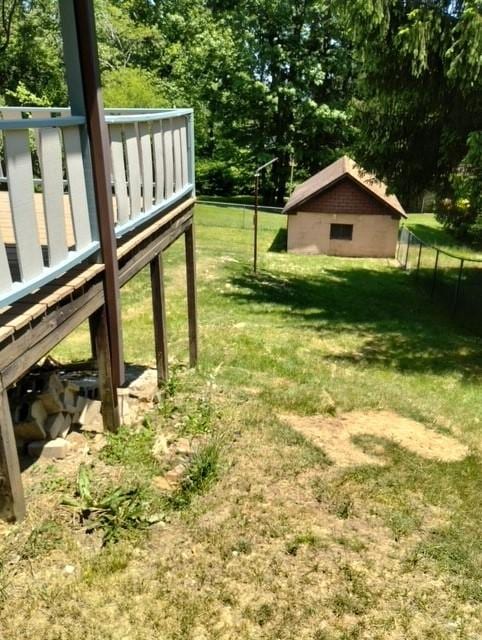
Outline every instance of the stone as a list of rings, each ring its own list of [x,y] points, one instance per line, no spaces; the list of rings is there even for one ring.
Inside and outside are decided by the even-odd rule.
[[[164,435],[160,434],[156,438],[153,445],[152,452],[153,456],[157,458],[157,457],[161,457],[165,455],[169,452],[169,448],[167,439]]]
[[[132,398],[127,395],[118,395],[119,407],[119,415],[121,423],[125,425],[130,425],[136,422],[137,418],[136,399]]]
[[[50,391],[48,392],[39,394],[38,398],[43,405],[48,415],[57,414],[63,410],[63,404],[60,398],[58,393],[55,391]]]
[[[47,417],[47,413],[41,401],[38,400],[24,402],[19,406],[15,412],[14,432],[17,437],[27,442],[45,440],[46,434],[44,427]]]
[[[153,488],[162,492],[171,491],[175,488],[173,483],[169,481],[166,477],[161,476],[157,476],[152,479],[152,484]]]
[[[79,422],[82,431],[88,431],[100,433],[103,433],[104,429],[101,411],[101,401],[95,400],[87,399],[84,407],[79,418]]]
[[[87,443],[86,437],[81,433],[77,431],[71,431],[66,437],[66,439],[73,447],[82,446],[86,445]]]
[[[157,369],[146,369],[140,376],[130,383],[129,388],[128,386],[131,395],[144,401],[151,402],[156,398],[159,390],[158,386],[157,373]]]
[[[62,413],[56,413],[48,416],[45,424],[45,430],[50,439],[55,439],[60,436],[65,437],[69,431],[70,425],[70,415],[67,416]]]
[[[72,424],[77,424],[79,423],[80,417],[87,403],[87,398],[79,395],[77,398],[75,406],[75,413],[72,414]]]
[[[67,440],[60,438],[56,438],[56,439],[44,442],[37,441],[35,442],[31,442],[28,446],[28,453],[31,458],[59,459],[64,458],[67,454],[70,446]]]
[[[164,476],[165,479],[172,484],[178,484],[183,477],[185,473],[185,465],[181,464],[178,464],[167,472]]]
[[[175,453],[189,455],[192,451],[192,447],[189,439],[185,438],[180,438],[172,445]]]

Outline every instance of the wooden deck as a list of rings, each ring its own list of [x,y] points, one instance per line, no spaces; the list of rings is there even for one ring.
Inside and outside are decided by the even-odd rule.
[[[35,339],[33,335],[27,336],[42,320],[48,318],[52,312],[78,298],[82,298],[86,291],[93,290],[95,299],[94,306],[103,304],[101,288],[93,286],[101,279],[104,269],[104,264],[84,264],[72,269],[54,281],[7,307],[0,309],[0,384],[5,388],[16,382],[27,364],[19,364],[19,357],[24,348],[28,354],[28,366],[31,366],[44,355],[45,347],[35,348]],[[165,249],[192,226],[192,209],[195,199],[189,198],[164,216],[141,231],[137,231],[123,237],[117,248],[120,281],[121,287],[161,251]],[[65,319],[62,312],[58,329],[52,336],[50,349],[64,337],[64,332],[59,328]],[[80,313],[78,325],[93,311],[90,303],[83,311],[75,306],[75,311]]]
[[[0,233],[4,243],[9,246],[15,245],[15,237],[9,195],[7,191],[0,191]],[[43,196],[41,193],[35,193],[34,198],[35,210],[37,225],[36,231],[39,244],[46,247],[48,244],[47,232],[45,218]],[[64,215],[66,235],[68,246],[71,247],[75,245],[75,239],[71,213],[69,195],[64,195]]]

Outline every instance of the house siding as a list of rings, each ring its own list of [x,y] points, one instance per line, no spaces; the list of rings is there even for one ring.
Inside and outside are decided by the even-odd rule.
[[[398,235],[399,219],[390,215],[341,213],[321,213],[314,211],[301,211],[296,214],[288,214],[288,251],[293,253],[306,254],[321,254],[350,257],[379,257],[392,258],[395,254]],[[330,239],[330,227],[332,223],[353,225],[353,235],[352,240],[336,240]]]

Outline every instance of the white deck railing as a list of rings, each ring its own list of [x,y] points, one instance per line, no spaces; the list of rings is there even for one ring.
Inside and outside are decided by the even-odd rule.
[[[80,263],[98,250],[97,220],[91,184],[87,134],[83,117],[70,116],[70,109],[19,108],[0,108],[0,308],[12,303]],[[194,155],[192,110],[119,110],[105,110],[110,140],[112,168],[112,190],[114,202],[115,232],[118,237],[158,215],[186,196],[194,193]]]
[[[119,236],[152,217],[157,215],[187,195],[194,193],[194,155],[192,109],[166,110],[126,110],[106,110],[106,117],[110,137],[115,205],[116,233]]]
[[[70,116],[58,111],[51,114],[49,110],[1,109],[0,132],[0,274],[0,307],[5,306],[40,287],[97,251],[98,247],[95,213],[92,209],[91,194],[84,165],[85,125],[83,118]]]

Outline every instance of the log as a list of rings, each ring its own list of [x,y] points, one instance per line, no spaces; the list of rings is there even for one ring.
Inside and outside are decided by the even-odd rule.
[[[45,425],[47,418],[47,413],[41,401],[36,399],[22,403],[15,411],[14,432],[16,437],[27,442],[42,440],[46,438]]]

